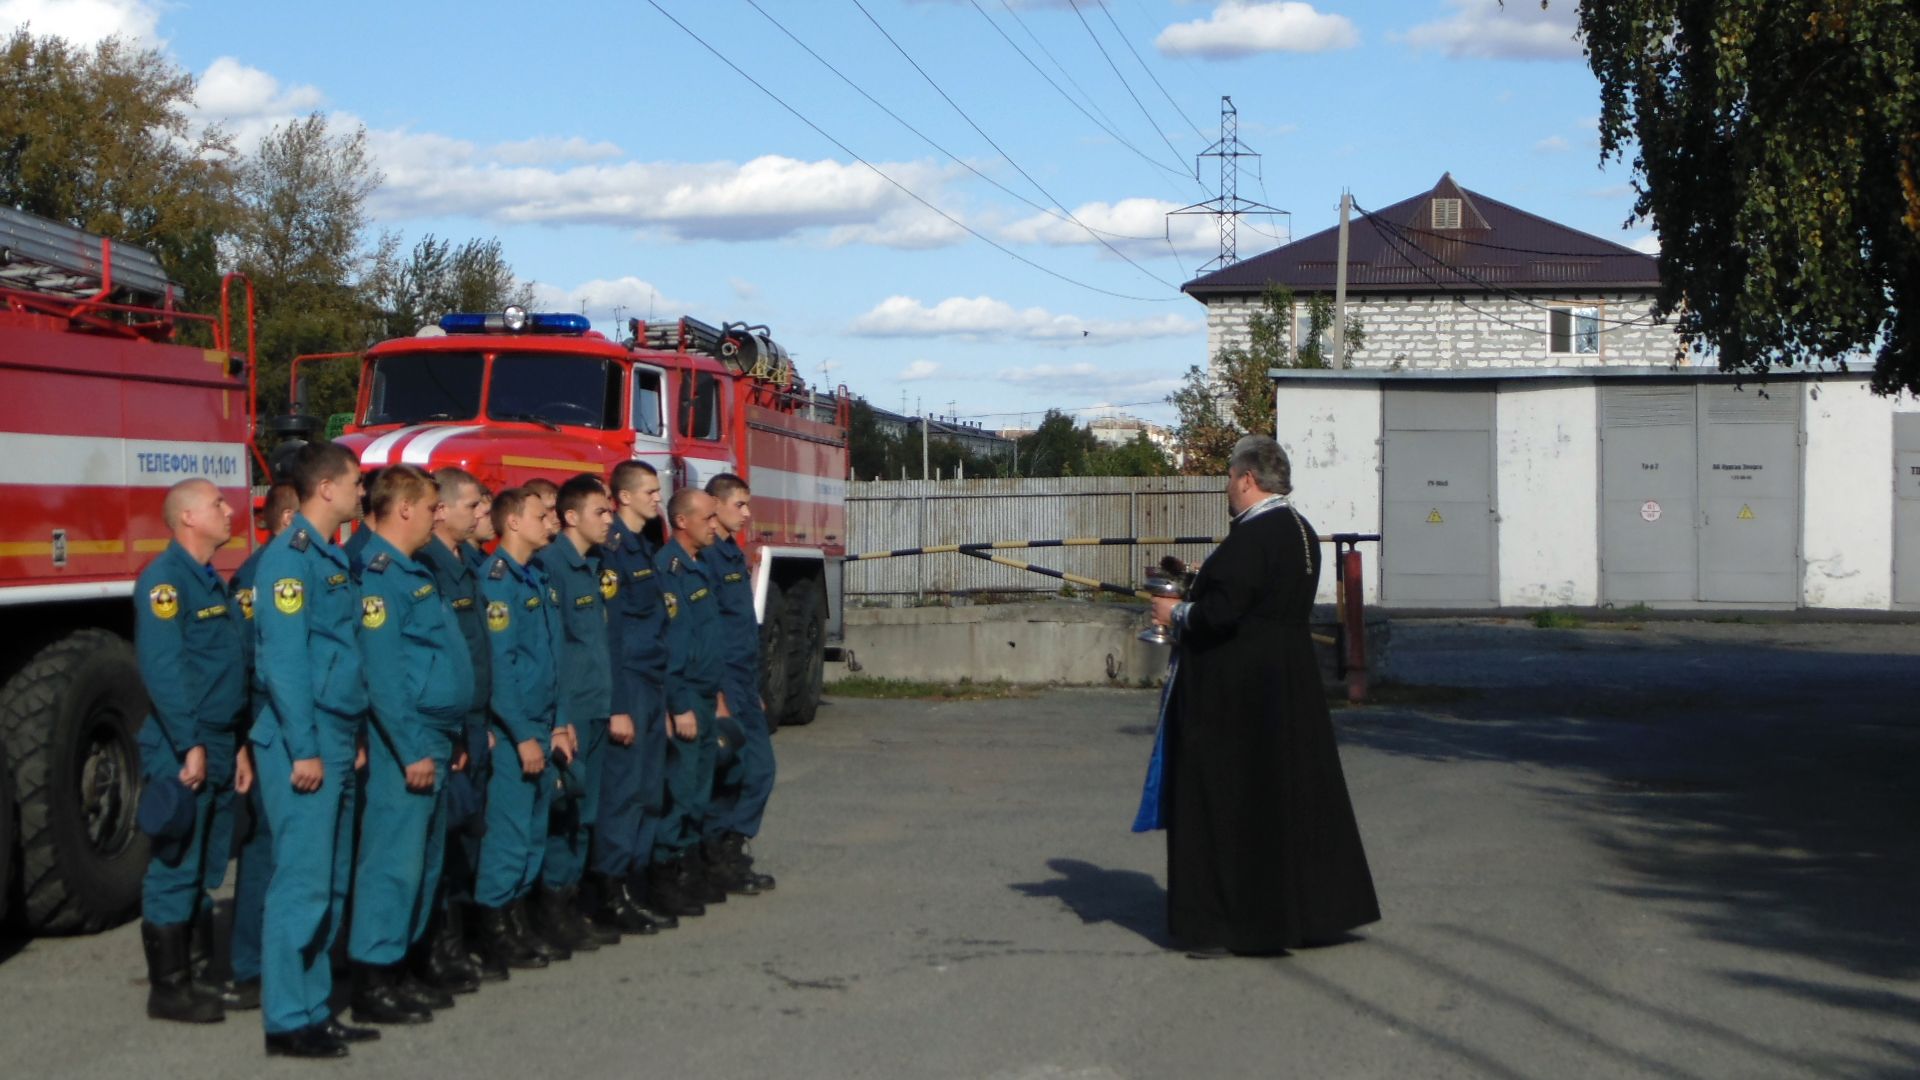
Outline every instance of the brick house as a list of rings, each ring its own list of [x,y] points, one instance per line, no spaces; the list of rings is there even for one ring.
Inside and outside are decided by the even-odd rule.
[[[1447,173],[1431,190],[1369,213],[1356,209],[1348,230],[1347,297],[1349,315],[1359,315],[1365,331],[1364,349],[1348,356],[1353,368],[1458,369],[1670,366],[1681,351],[1671,324],[1655,324],[1650,314],[1659,283],[1658,258],[1560,224],[1461,187]],[[1307,299],[1335,291],[1338,230],[1336,226],[1188,282],[1182,289],[1208,308],[1208,358],[1227,345],[1246,344],[1248,319],[1269,282],[1294,292],[1293,342],[1307,330]]]

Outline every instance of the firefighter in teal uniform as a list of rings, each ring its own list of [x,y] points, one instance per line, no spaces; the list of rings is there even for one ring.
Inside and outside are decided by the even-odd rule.
[[[362,603],[345,554],[327,539],[358,513],[362,482],[357,462],[347,449],[326,441],[302,446],[286,471],[302,503],[289,528],[268,545],[259,562],[255,606],[255,683],[264,697],[251,733],[256,773],[273,837],[274,874],[267,890],[262,945],[262,1004],[268,1054],[303,1057],[344,1057],[348,1042],[370,1033],[342,1025],[332,1016],[330,951],[341,924],[351,871],[356,750],[368,704],[357,639]]]
[[[717,528],[716,501],[701,490],[689,488],[674,493],[667,512],[676,534],[655,557],[655,565],[668,614],[666,671],[664,683],[671,740],[668,751],[666,811],[655,839],[653,863],[649,870],[649,892],[685,914],[703,914],[702,904],[724,901],[725,892],[709,883],[699,856],[700,831],[713,785],[715,764],[715,715],[722,665],[719,612],[709,575],[698,556],[713,543]]]
[[[173,537],[164,551],[139,575],[134,591],[136,655],[153,708],[138,737],[146,783],[183,783],[191,803],[191,827],[182,837],[156,838],[142,889],[142,936],[149,972],[148,1016],[184,1022],[216,1022],[225,1016],[218,988],[194,982],[191,970],[192,939],[197,921],[210,941],[210,900],[205,890],[212,836],[223,831],[216,818],[231,812],[231,792],[235,776],[236,730],[246,701],[244,649],[238,625],[229,617],[226,585],[211,565],[214,552],[230,538],[232,511],[218,488],[207,480],[188,480],[171,487],[164,498],[163,517]]]
[[[722,705],[740,726],[741,743],[731,769],[720,777],[703,828],[703,854],[710,876],[729,892],[753,895],[774,887],[774,878],[754,871],[745,843],[758,834],[775,781],[775,762],[771,734],[760,696],[760,633],[755,611],[752,574],[739,540],[751,522],[750,491],[744,480],[729,472],[710,478],[705,490],[715,498],[719,533],[715,543],[702,553],[718,599],[725,657],[721,679]]]
[[[382,1024],[423,1022],[455,1002],[450,994],[417,978],[418,962],[445,855],[445,783],[456,760],[464,767],[463,727],[474,693],[472,664],[448,600],[440,592],[431,569],[415,557],[432,539],[439,498],[436,482],[418,467],[402,464],[382,470],[372,485],[361,585],[360,646],[371,706],[363,822],[356,861],[349,957],[356,967],[352,1002],[355,1020]]]
[[[595,926],[584,917],[578,893],[587,866],[599,803],[601,758],[611,709],[611,680],[608,663],[607,618],[608,582],[603,580],[597,551],[607,536],[613,511],[605,488],[595,476],[579,476],[562,485],[555,500],[562,531],[535,559],[546,573],[563,628],[555,649],[560,691],[557,724],[566,734],[566,750],[556,752],[556,765],[573,779],[573,791],[556,790],[538,902],[538,928],[549,940],[570,949],[593,950],[619,941],[619,934]]]
[[[544,572],[530,560],[547,543],[546,510],[541,500],[520,488],[497,493],[491,515],[501,541],[498,550],[487,559],[480,579],[491,652],[490,714],[495,739],[475,897],[480,917],[479,939],[488,962],[513,968],[534,968],[571,954],[532,934],[525,902],[543,867],[554,779],[549,773],[557,705],[555,647],[564,632]]]

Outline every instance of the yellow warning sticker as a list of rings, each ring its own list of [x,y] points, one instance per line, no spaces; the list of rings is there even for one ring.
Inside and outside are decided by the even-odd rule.
[[[1444,524],[1444,520],[1441,514],[1437,508],[1432,508],[1426,519],[1426,523],[1432,525]]]
[[[1754,520],[1755,516],[1749,505],[1743,505],[1737,516],[1739,520],[1745,521]]]

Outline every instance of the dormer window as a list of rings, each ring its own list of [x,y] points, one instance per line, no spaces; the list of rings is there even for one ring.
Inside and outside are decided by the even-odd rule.
[[[1432,202],[1432,228],[1436,230],[1446,230],[1459,229],[1461,225],[1461,198],[1435,198]]]

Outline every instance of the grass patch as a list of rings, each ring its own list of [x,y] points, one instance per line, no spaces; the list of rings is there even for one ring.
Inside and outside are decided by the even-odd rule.
[[[964,678],[955,683],[853,676],[827,685],[824,689],[825,696],[862,699],[946,701],[1008,699],[1029,696],[1030,691],[998,679],[979,683]]]
[[[1533,613],[1528,620],[1537,628],[1546,629],[1577,629],[1584,626],[1584,621],[1573,611],[1565,609],[1549,609]]]

